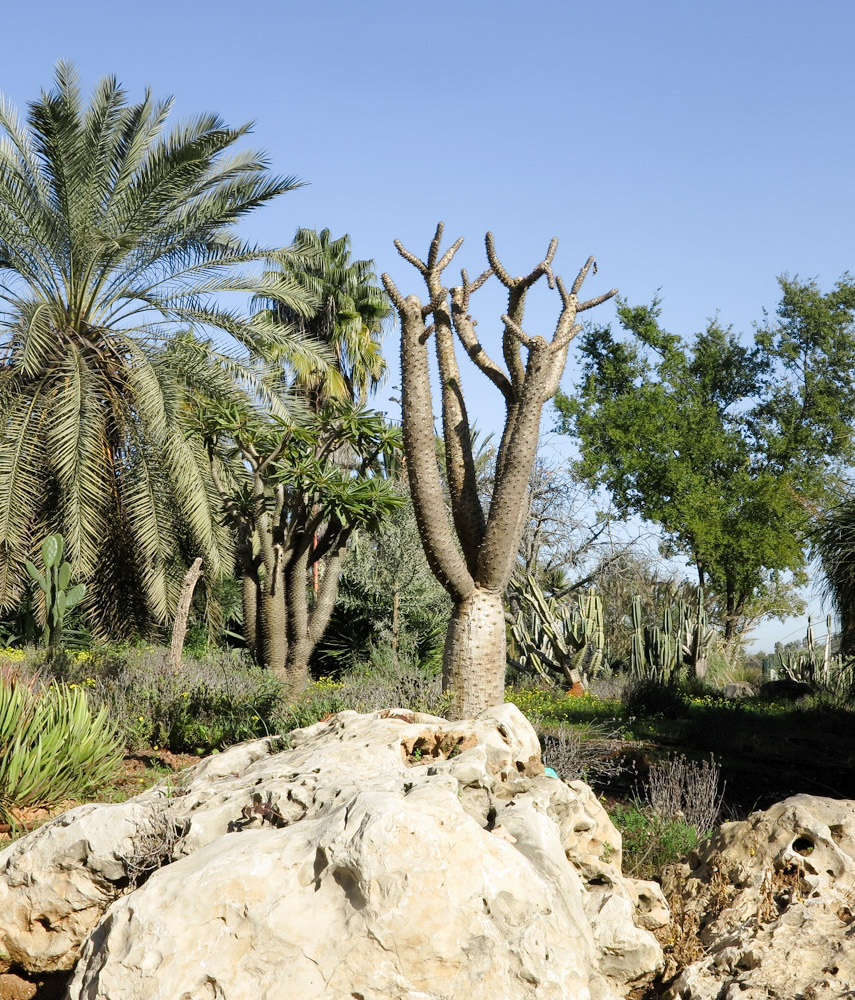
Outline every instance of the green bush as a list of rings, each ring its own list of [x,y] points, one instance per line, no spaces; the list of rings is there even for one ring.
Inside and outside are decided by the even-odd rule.
[[[687,711],[687,701],[681,692],[675,687],[650,678],[644,678],[631,681],[622,692],[621,700],[624,716],[636,718],[662,717],[668,719],[683,718]]]
[[[65,799],[81,797],[107,784],[114,778],[122,757],[122,742],[110,721],[108,710],[104,706],[92,714],[85,691],[75,685],[53,684],[45,689],[0,676],[0,813],[6,821],[14,823],[14,810],[18,808],[53,805]]]
[[[621,833],[623,844],[623,872],[633,878],[650,880],[667,866],[685,857],[698,843],[699,839],[696,830],[679,819],[663,817],[649,808],[631,804],[616,804],[609,809],[612,821]]]
[[[214,650],[199,661],[186,656],[178,673],[171,668],[166,649],[127,649],[119,651],[104,650],[55,657],[44,665],[53,675],[85,687],[94,703],[107,708],[130,751],[147,746],[167,748],[172,751],[205,754],[248,739],[258,738],[275,730],[274,720],[282,693],[282,686],[270,672],[250,663],[242,654],[229,650]]]

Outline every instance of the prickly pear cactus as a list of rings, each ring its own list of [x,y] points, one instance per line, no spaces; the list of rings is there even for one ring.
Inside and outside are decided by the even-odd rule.
[[[45,602],[45,621],[44,640],[48,646],[55,648],[61,646],[65,614],[81,602],[85,594],[85,584],[81,583],[69,588],[72,568],[67,561],[63,563],[64,541],[62,534],[57,533],[45,537],[41,547],[41,552],[44,572],[40,572],[38,568],[30,561],[25,562],[27,571],[43,593]]]

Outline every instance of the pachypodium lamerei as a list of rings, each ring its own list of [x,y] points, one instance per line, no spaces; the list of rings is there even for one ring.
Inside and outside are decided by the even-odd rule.
[[[44,566],[43,574],[30,560],[26,562],[26,570],[43,592],[45,600],[45,622],[44,639],[49,647],[55,648],[61,645],[65,615],[81,601],[85,595],[86,587],[83,582],[69,588],[72,568],[69,562],[63,562],[64,542],[62,534],[57,533],[47,536],[40,547]]]

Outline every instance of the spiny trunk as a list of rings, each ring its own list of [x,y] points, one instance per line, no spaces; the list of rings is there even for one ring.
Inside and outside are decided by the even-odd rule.
[[[450,715],[455,718],[472,718],[485,709],[504,702],[504,691],[506,652],[505,617],[501,592],[476,587],[466,598],[456,603],[449,624],[444,651],[443,668],[443,688],[455,693]]]
[[[265,579],[260,601],[261,625],[260,631],[263,645],[263,664],[282,681],[287,683],[286,664],[288,651],[287,628],[287,613],[284,595],[284,576],[281,569],[277,567],[273,573],[273,580]]]
[[[261,651],[259,647],[257,623],[258,609],[258,588],[256,579],[248,573],[244,573],[241,580],[242,586],[243,631],[247,646],[256,662],[261,660]]]

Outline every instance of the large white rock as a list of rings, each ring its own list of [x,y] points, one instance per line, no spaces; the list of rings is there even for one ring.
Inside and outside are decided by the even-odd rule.
[[[813,1000],[832,1000],[855,995],[855,949],[851,946],[855,925],[855,802],[798,794],[742,822],[725,824],[717,835],[701,846],[690,864],[675,869],[666,881],[666,889],[682,895],[685,913],[698,924],[704,956],[688,966],[671,987],[669,997],[687,1000],[792,1000],[803,997]]]
[[[620,875],[620,837],[588,786],[545,777],[535,733],[515,706],[505,705],[458,724],[401,710],[365,715],[347,712],[291,735],[290,747],[278,753],[276,739],[255,741],[209,758],[168,784],[118,806],[85,806],[63,816],[0,853],[0,948],[27,970],[75,968],[69,1000],[258,1000],[280,998],[335,1000],[557,998],[614,998],[661,965],[661,953],[650,931],[668,919],[658,887],[633,883]],[[162,866],[136,888],[129,880],[147,855]]]

